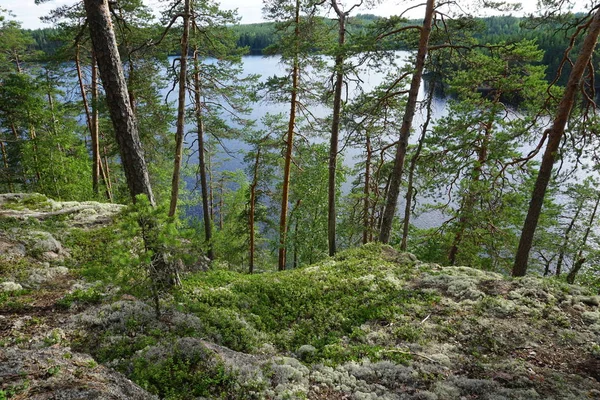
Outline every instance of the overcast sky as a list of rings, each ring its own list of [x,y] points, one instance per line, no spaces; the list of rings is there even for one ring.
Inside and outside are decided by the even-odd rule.
[[[40,16],[46,15],[48,11],[61,5],[68,4],[73,4],[76,0],[50,0],[41,5],[36,5],[34,0],[0,0],[0,8],[10,10],[16,16],[15,19],[21,22],[23,27],[31,29],[50,26],[39,21]],[[242,23],[253,23],[262,21],[262,0],[220,0],[223,9],[229,9],[238,8],[238,14],[242,17]],[[383,16],[396,15],[400,13],[412,4],[422,3],[424,1],[388,0],[384,0],[379,6],[371,10],[362,10],[363,13],[368,12]],[[525,10],[529,12],[533,11],[534,0],[524,0]],[[415,18],[421,17],[423,12],[423,7],[420,7],[408,16]],[[160,3],[162,0],[146,0],[149,2]],[[577,0],[584,2],[589,0]]]

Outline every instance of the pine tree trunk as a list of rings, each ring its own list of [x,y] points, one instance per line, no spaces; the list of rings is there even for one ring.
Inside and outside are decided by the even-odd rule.
[[[280,239],[278,257],[278,270],[286,270],[287,222],[290,177],[293,146],[295,124],[297,103],[297,95],[299,79],[299,62],[297,53],[293,61],[292,72],[292,89],[290,101],[290,110],[286,143],[286,147],[283,184],[279,232],[280,234]],[[299,41],[300,31],[300,1],[296,0],[295,17],[295,38]]]
[[[190,23],[190,0],[185,0],[183,20],[183,34],[181,42],[180,70],[179,79],[178,109],[176,127],[176,140],[174,166],[172,181],[171,196],[170,202],[169,217],[174,217],[177,209],[177,204],[179,192],[181,170],[185,124],[185,110],[187,71],[188,46]]]
[[[342,103],[342,92],[344,72],[344,62],[343,47],[345,43],[345,22],[346,14],[338,7],[337,0],[332,0],[331,4],[338,17],[338,47],[334,65],[335,77],[332,123],[331,130],[329,158],[328,185],[328,242],[329,256],[335,255],[336,250],[336,173],[341,111]]]
[[[77,43],[75,51],[75,64],[78,80],[79,87],[86,117],[86,120],[90,134],[91,134],[92,130],[91,121],[91,115],[86,93],[81,66],[80,57],[80,45]],[[87,147],[87,137],[85,140]]]
[[[425,16],[420,35],[419,45],[416,58],[415,68],[410,86],[406,105],[398,142],[397,149],[383,216],[379,239],[383,243],[388,243],[390,239],[393,221],[398,200],[405,157],[412,123],[416,109],[418,93],[422,79],[428,47],[429,40],[434,16],[434,0],[427,0]]]
[[[370,224],[371,219],[370,216],[370,189],[371,179],[370,175],[372,152],[370,137],[369,132],[366,132],[366,149],[367,155],[365,165],[364,190],[363,191],[364,195],[363,204],[363,228],[362,243],[365,244],[369,242],[369,232],[372,231]]]
[[[98,98],[98,70],[95,56],[92,50],[91,65],[92,72],[91,77],[91,103],[92,107],[91,114],[91,137],[92,149],[93,165],[95,181],[96,186],[98,186],[98,173],[100,176],[104,184],[106,197],[111,203],[113,200],[107,159],[104,164],[100,153],[100,136],[99,121]]]
[[[563,238],[563,242],[560,248],[555,274],[558,278],[562,271],[562,265],[564,261],[565,254],[569,241],[570,234],[576,222],[583,207],[583,200],[578,206],[575,214],[571,220],[565,231]]]
[[[487,162],[489,142],[491,138],[492,130],[492,122],[488,121],[485,126],[485,133],[480,145],[478,152],[478,158],[472,171],[471,176],[471,181],[469,182],[462,206],[458,211],[459,217],[458,227],[449,253],[448,260],[450,265],[455,265],[456,259],[465,231],[471,220],[477,197],[479,193],[477,187],[481,177],[484,165]],[[499,94],[496,99],[499,100]]]
[[[587,225],[586,230],[583,237],[580,245],[576,263],[569,273],[567,277],[567,283],[573,284],[576,276],[586,260],[582,255],[583,254],[583,250],[586,246],[589,235],[594,227],[594,223],[600,202],[600,193],[596,198],[593,210]]]
[[[567,85],[559,105],[552,125],[547,132],[548,141],[532,194],[527,215],[523,226],[512,272],[512,276],[522,276],[526,274],[529,256],[548,184],[550,180],[555,159],[563,134],[585,71],[593,54],[600,32],[600,11],[598,9],[588,24],[587,33],[576,61],[571,71]]]
[[[259,144],[256,153],[254,166],[253,173],[253,178],[252,183],[250,186],[250,207],[248,229],[249,227],[249,273],[252,274],[254,270],[255,246],[255,214],[256,194],[256,190],[258,183],[258,172],[260,157],[261,149]]]
[[[110,115],[113,124],[125,174],[130,194],[135,202],[135,196],[139,194],[146,195],[151,204],[155,204],[138,132],[137,123],[128,98],[126,83],[114,33],[107,0],[84,0],[90,34],[106,96]]]
[[[8,180],[9,191],[14,194],[14,187],[11,176],[8,161],[8,157],[5,144],[3,141],[0,141],[0,151],[2,155],[3,163],[4,168],[6,172],[7,182]]]
[[[407,242],[410,224],[414,186],[414,177],[416,166],[420,156],[425,139],[427,134],[427,130],[432,118],[432,105],[435,88],[435,82],[432,82],[430,86],[427,101],[427,115],[422,127],[421,135],[419,139],[417,147],[413,156],[411,157],[408,176],[406,200],[403,224],[403,231],[400,249],[402,251],[407,251]]]
[[[205,157],[204,132],[204,121],[202,111],[200,76],[200,68],[198,58],[198,48],[194,53],[194,89],[196,121],[198,136],[199,170],[202,200],[203,215],[205,235],[205,244],[208,246],[207,255],[210,260],[214,260],[214,253],[212,243],[212,222],[209,205],[209,199],[206,168]]]

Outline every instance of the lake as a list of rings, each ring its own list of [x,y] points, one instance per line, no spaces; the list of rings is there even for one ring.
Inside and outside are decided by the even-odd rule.
[[[275,75],[280,76],[285,75],[285,68],[279,61],[279,57],[243,56],[244,75],[259,74],[262,80]],[[245,168],[242,152],[248,150],[248,146],[244,142],[237,140],[223,140],[227,150],[218,153],[214,161],[219,163],[219,171],[234,171]],[[254,105],[250,117],[258,121],[268,113],[282,113],[286,115],[289,111],[289,104],[277,104],[266,102],[259,102]],[[369,70],[360,71],[361,85],[364,91],[369,91],[381,83],[385,76],[384,72]],[[425,228],[438,226],[445,220],[441,212],[433,211],[421,215],[414,219],[414,224],[421,228]],[[364,149],[355,147],[345,146],[341,154],[345,166],[352,167],[358,157],[362,157]],[[432,104],[434,118],[438,118],[446,114],[447,101],[444,97],[436,96]],[[421,125],[424,120],[424,110],[417,110],[413,124],[416,133],[411,136],[411,144],[417,140]],[[320,105],[310,107],[310,112],[319,117],[325,117],[331,112],[330,108]],[[191,147],[196,137],[195,128],[190,124],[187,128],[186,146]],[[401,67],[409,56],[409,52],[397,51],[396,56],[397,66]],[[352,99],[358,93],[356,84],[352,83],[348,85],[348,99]],[[342,191],[347,194],[351,187],[352,176],[342,185]],[[189,176],[185,179],[189,187],[194,187],[196,177]],[[422,100],[425,96],[425,83],[422,83],[419,93],[419,99]],[[404,199],[400,198],[398,207],[399,213],[403,213]],[[193,207],[189,212],[200,215],[201,208]],[[192,156],[188,161],[194,165],[198,163],[197,156]],[[176,91],[169,96],[169,101],[176,102]],[[311,138],[315,142],[323,141],[323,139]],[[396,140],[397,136],[389,139]],[[173,58],[169,62],[172,66]],[[165,89],[164,95],[168,94]],[[425,201],[430,203],[431,199]]]

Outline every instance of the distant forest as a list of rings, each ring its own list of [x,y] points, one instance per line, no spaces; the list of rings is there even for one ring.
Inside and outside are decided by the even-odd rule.
[[[564,49],[568,47],[570,30],[566,28],[561,30],[559,24],[544,24],[537,26],[528,19],[511,16],[493,16],[495,17],[477,18],[478,27],[474,36],[480,43],[494,44],[502,42],[517,42],[524,39],[535,40],[544,54],[541,64],[547,66],[546,77],[548,81],[552,81],[556,77]],[[247,48],[247,54],[254,55],[262,55],[269,52],[269,47],[278,41],[274,22],[263,22],[265,23],[243,24],[231,27],[237,36],[238,47]],[[55,28],[43,28],[45,29],[25,30],[35,39],[36,49],[46,56],[55,54],[64,44]],[[371,14],[359,14],[349,19],[348,28],[350,34],[357,34],[367,26],[379,20],[378,16]],[[396,46],[398,50],[412,50],[413,45],[397,41]],[[568,74],[562,74],[562,78],[557,82],[563,84]],[[407,20],[407,25],[417,24],[421,22]],[[177,49],[173,49],[172,54],[177,54]],[[157,32],[161,28],[157,27]]]

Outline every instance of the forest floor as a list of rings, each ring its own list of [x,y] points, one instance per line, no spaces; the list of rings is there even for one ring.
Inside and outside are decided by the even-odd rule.
[[[247,275],[220,267],[182,274],[182,286],[160,300],[160,317],[139,288],[145,284],[139,270],[118,263],[117,247],[134,248],[133,242],[119,241],[118,228],[111,222],[124,208],[96,203],[58,203],[38,195],[0,195],[0,399],[150,399],[155,397],[174,399],[449,399],[600,399],[600,297],[597,290],[534,276],[514,279],[493,272],[423,263],[408,253],[400,253],[388,246],[373,244],[350,250],[311,266],[289,271]]]

